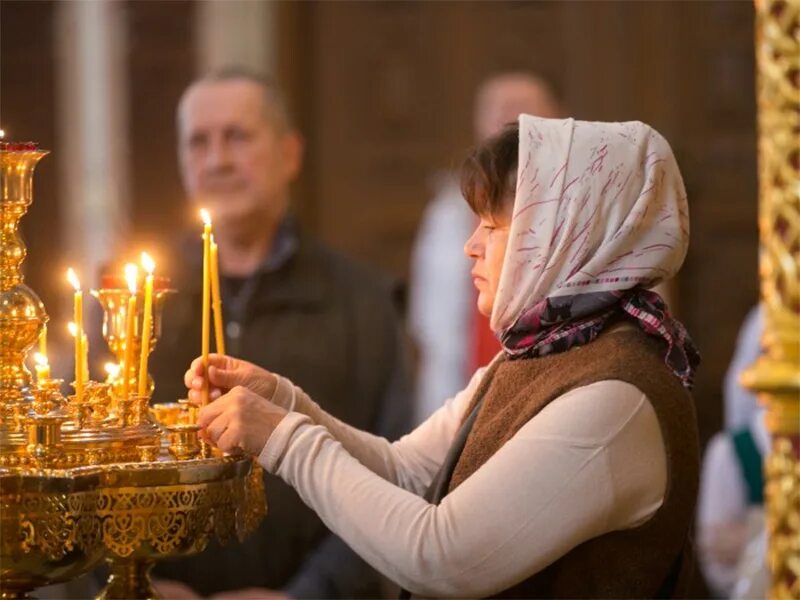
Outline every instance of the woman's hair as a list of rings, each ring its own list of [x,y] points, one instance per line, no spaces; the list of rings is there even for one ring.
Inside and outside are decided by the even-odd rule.
[[[508,125],[499,133],[475,146],[463,163],[461,170],[461,191],[471,209],[479,216],[497,216],[505,212],[509,204],[513,203],[515,191],[518,160],[519,132],[519,123],[513,123]]]

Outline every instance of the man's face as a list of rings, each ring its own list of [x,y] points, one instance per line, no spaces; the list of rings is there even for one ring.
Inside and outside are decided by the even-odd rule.
[[[186,92],[179,110],[179,156],[184,186],[191,200],[209,209],[220,231],[246,229],[268,221],[276,223],[283,217],[287,208],[289,186],[300,170],[302,145],[298,135],[291,131],[281,131],[273,123],[266,112],[264,90],[257,84],[244,79],[218,82],[198,82]]]

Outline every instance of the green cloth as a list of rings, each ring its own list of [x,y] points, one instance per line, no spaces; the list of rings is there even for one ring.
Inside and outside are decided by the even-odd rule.
[[[755,443],[752,433],[749,428],[738,431],[732,434],[733,445],[748,488],[748,501],[750,505],[762,505],[764,500],[763,493],[764,488],[763,465],[763,459],[760,452]]]

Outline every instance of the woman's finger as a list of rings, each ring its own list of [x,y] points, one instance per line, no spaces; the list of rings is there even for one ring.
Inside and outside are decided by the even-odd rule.
[[[230,423],[217,440],[215,445],[220,449],[229,453],[240,448],[241,437],[241,433],[239,429]]]
[[[227,407],[227,403],[225,398],[222,398],[214,402],[208,404],[200,409],[197,419],[197,424],[202,427],[206,427],[212,423],[216,419],[222,415]]]
[[[216,445],[218,445],[218,441],[229,425],[229,419],[227,414],[223,413],[216,418],[204,428],[209,439]]]

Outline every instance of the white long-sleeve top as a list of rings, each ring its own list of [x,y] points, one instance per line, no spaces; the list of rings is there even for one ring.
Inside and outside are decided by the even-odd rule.
[[[271,435],[259,457],[260,465],[288,482],[329,527],[375,568],[414,594],[439,597],[481,597],[506,588],[533,575],[584,541],[611,531],[633,527],[649,519],[663,502],[667,476],[665,449],[655,411],[645,395],[631,384],[610,379],[572,390],[549,403],[482,466],[436,506],[421,498],[441,465],[482,376],[483,369],[472,378],[469,385],[412,432],[393,443],[344,424],[322,411],[301,389],[281,378],[272,401],[290,411]]]

